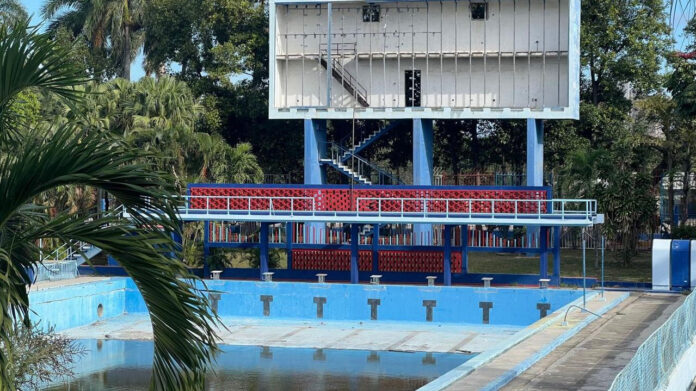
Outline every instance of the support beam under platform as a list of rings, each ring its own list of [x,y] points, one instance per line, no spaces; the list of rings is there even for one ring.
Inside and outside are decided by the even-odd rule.
[[[260,236],[259,250],[260,256],[260,279],[263,280],[263,274],[269,271],[268,263],[269,259],[269,223],[261,223]]]
[[[451,286],[452,280],[451,270],[452,238],[452,225],[444,225],[443,240],[443,278],[443,282],[445,286]]]
[[[433,120],[425,119],[413,119],[413,184],[420,186],[431,186],[433,173]],[[432,225],[416,224],[413,229],[414,235],[414,241],[416,245],[428,245],[432,243]]]
[[[318,120],[306,119],[304,122],[304,184],[309,185],[319,185],[326,184],[326,167],[319,161],[326,156],[327,134],[327,120]],[[325,231],[325,224],[319,223],[305,223],[304,235],[315,243],[324,243],[325,239],[323,234]]]
[[[527,154],[526,167],[526,182],[527,186],[543,186],[544,143],[543,138],[544,128],[542,120],[532,119],[527,119],[527,140],[526,150]],[[538,228],[532,227],[527,227],[527,242],[531,244],[534,237],[540,237],[540,232]],[[537,243],[540,244],[540,239]]]
[[[350,244],[351,248],[350,261],[350,273],[351,283],[355,284],[359,283],[359,268],[358,264],[359,254],[359,224],[351,224],[351,229]]]

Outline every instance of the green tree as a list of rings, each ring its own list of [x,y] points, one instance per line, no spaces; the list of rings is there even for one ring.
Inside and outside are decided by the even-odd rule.
[[[581,18],[581,61],[584,73],[588,78],[582,85],[582,91],[587,100],[595,105],[610,101],[618,103],[624,102],[625,110],[630,107],[624,97],[625,89],[629,88],[640,94],[650,92],[660,85],[660,71],[664,57],[669,46],[669,27],[666,22],[665,3],[661,0],[583,0]]]
[[[142,294],[151,315],[155,348],[151,389],[163,390],[189,390],[202,388],[205,372],[217,347],[214,326],[217,322],[201,289],[196,287],[194,278],[180,261],[170,256],[178,249],[169,236],[179,230],[171,182],[167,176],[145,164],[133,163],[142,157],[137,150],[98,133],[82,134],[70,126],[63,126],[50,132],[38,133],[33,129],[10,129],[11,123],[4,120],[18,94],[33,89],[55,94],[78,104],[83,95],[73,87],[84,82],[83,71],[67,61],[67,53],[54,45],[49,36],[27,28],[25,23],[10,27],[0,26],[0,103],[0,145],[12,147],[12,152],[0,155],[0,257],[0,296],[2,302],[0,316],[0,390],[14,391],[16,387],[9,365],[15,353],[10,336],[16,320],[29,324],[28,286],[32,281],[29,271],[37,267],[39,260],[38,240],[58,238],[64,242],[76,240],[90,243],[113,255],[132,278]],[[88,185],[107,191],[119,200],[132,216],[132,221],[124,221],[108,213],[85,216],[62,212],[53,217],[47,214],[45,209],[31,202],[42,194],[58,186]],[[17,136],[21,141],[7,137],[8,133]]]
[[[69,29],[75,37],[82,35],[87,38],[92,48],[106,55],[118,70],[118,76],[130,80],[130,67],[137,52],[142,46],[144,39],[144,33],[142,21],[145,4],[145,0],[86,0],[82,1],[66,0],[47,0],[42,9],[44,18],[53,20],[49,27],[50,31],[55,32],[62,27]]]
[[[28,16],[24,8],[18,0],[0,0],[0,25],[7,24],[11,24],[20,21],[24,21],[28,19]]]

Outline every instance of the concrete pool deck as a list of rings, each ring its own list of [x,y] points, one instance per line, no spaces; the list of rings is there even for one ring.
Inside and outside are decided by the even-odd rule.
[[[51,289],[61,287],[91,283],[102,281],[106,281],[112,278],[110,277],[81,276],[76,278],[60,280],[48,281],[40,281],[35,283],[31,285],[29,292],[40,291],[40,290]]]
[[[685,296],[680,294],[657,294],[635,292],[629,298],[612,309],[602,318],[591,324],[513,380],[502,389],[507,390],[561,390],[565,389],[584,390],[607,390],[616,376],[632,358],[638,348],[684,301]]]
[[[222,344],[233,345],[251,345],[275,347],[342,349],[393,351],[410,352],[477,353],[503,344],[523,327],[424,324],[403,322],[356,322],[275,320],[223,317],[222,321],[226,329],[218,329]],[[152,331],[148,315],[139,314],[127,314],[84,326],[66,330],[62,334],[74,339],[99,339],[152,340]]]
[[[558,311],[549,319],[541,320],[529,328],[535,332],[511,344],[501,351],[492,350],[476,357],[425,386],[421,390],[430,391],[447,389],[451,391],[468,390],[496,390],[502,387],[572,337],[579,331],[596,319],[594,315],[574,309],[568,313],[567,324],[562,324],[565,311]],[[628,297],[628,293],[618,292],[606,292],[603,300],[598,294],[588,299],[586,309],[601,315],[613,308]]]

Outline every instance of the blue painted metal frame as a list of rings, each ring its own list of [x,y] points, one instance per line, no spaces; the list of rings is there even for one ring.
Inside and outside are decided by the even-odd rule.
[[[468,252],[518,253],[539,254],[544,260],[548,250],[546,243],[538,248],[482,247],[468,247],[468,235],[463,236],[463,246],[434,246],[430,245],[410,246],[395,246],[379,245],[379,233],[378,224],[373,231],[373,243],[369,245],[339,244],[294,244],[291,239],[285,243],[268,243],[266,234],[266,243],[229,243],[209,242],[209,225],[206,220],[204,228],[204,257],[207,258],[210,248],[265,248],[266,254],[270,248],[284,248],[288,255],[288,269],[276,269],[276,278],[313,278],[315,273],[322,270],[311,270],[307,276],[304,270],[292,270],[292,249],[338,249],[351,251],[351,269],[345,279],[355,283],[368,278],[370,274],[378,273],[378,252],[382,250],[405,251],[426,251],[441,250],[446,260],[448,251],[451,260],[451,251],[460,251],[462,255],[462,273],[447,273],[451,263],[447,262],[443,266],[443,283],[450,285],[453,281],[461,283],[463,276],[474,276],[468,272]],[[550,186],[424,186],[402,185],[391,186],[375,185],[354,186],[346,185],[314,185],[204,184],[188,184],[186,195],[190,195],[191,188],[289,188],[328,189],[363,189],[374,190],[378,189],[429,190],[537,190],[546,191],[546,198],[551,198],[552,190]],[[358,270],[358,254],[359,250],[372,250],[372,272],[362,272]],[[415,272],[379,272],[389,276],[386,281],[412,281],[413,276],[419,274]],[[554,239],[554,278],[560,269],[560,237]],[[540,262],[540,273],[536,280],[547,277],[546,262]],[[286,223],[286,238],[292,238],[292,223]],[[204,260],[203,276],[208,276],[210,272],[208,262]],[[351,238],[357,237],[353,228],[356,224],[351,224]],[[560,284],[560,276],[551,283]],[[263,255],[260,269],[269,269],[263,267]],[[420,273],[424,277],[433,273]],[[262,227],[268,227],[268,223],[263,223]],[[516,279],[514,283],[523,283]],[[263,273],[263,270],[258,270],[257,273]],[[451,225],[449,231],[451,240]],[[248,269],[232,269],[236,270],[250,270]],[[398,275],[405,276],[403,280]],[[331,271],[332,274],[341,272]]]
[[[350,262],[350,277],[351,283],[356,284],[359,282],[359,267],[358,263],[359,259],[359,224],[351,224]]]
[[[452,226],[448,225],[445,225],[443,235],[443,248],[443,281],[445,286],[450,286],[452,282],[451,263],[451,256],[452,248],[451,244],[452,234]]]
[[[260,238],[260,242],[259,246],[260,252],[260,267],[259,269],[260,275],[259,277],[262,281],[264,273],[269,271],[268,263],[269,259],[269,242],[268,238],[269,232],[269,223],[261,223]]]

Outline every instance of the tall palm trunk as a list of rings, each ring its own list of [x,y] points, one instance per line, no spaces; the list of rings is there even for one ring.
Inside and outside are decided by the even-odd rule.
[[[126,22],[124,28],[124,39],[122,59],[123,63],[122,64],[121,75],[125,80],[130,80],[130,69],[132,61],[131,54],[131,28],[129,22]]]

